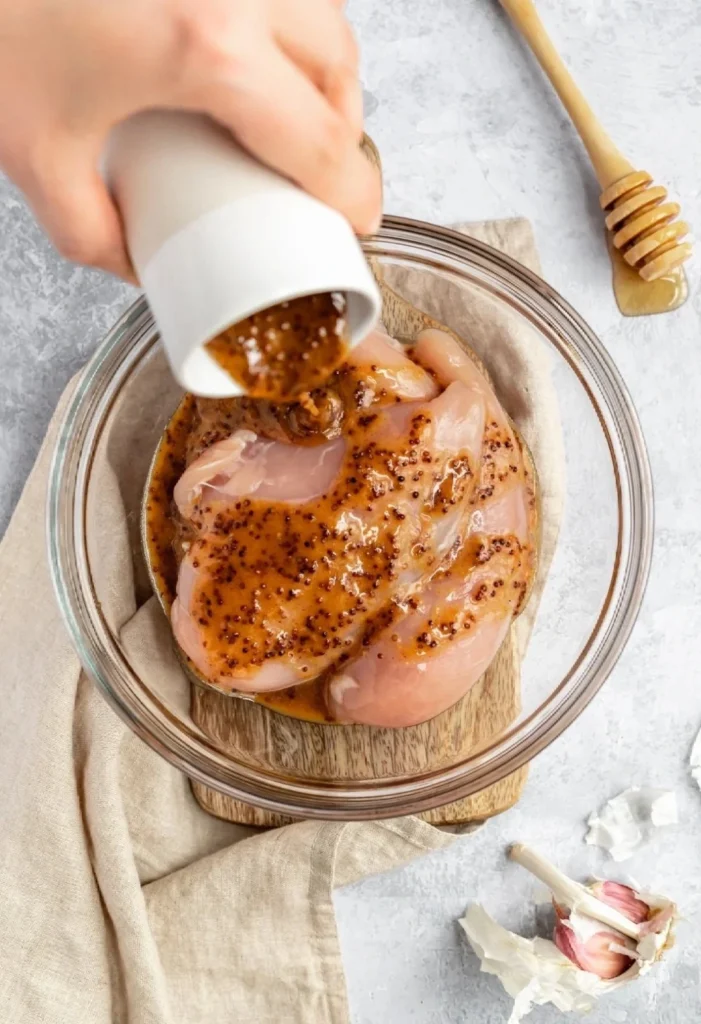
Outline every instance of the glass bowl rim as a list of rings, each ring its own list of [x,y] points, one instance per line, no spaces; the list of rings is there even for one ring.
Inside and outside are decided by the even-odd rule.
[[[181,738],[186,728],[146,688],[124,658],[95,601],[89,601],[90,571],[86,548],[84,502],[93,446],[116,395],[114,371],[135,351],[141,359],[153,346],[154,324],[144,296],[139,296],[110,330],[79,377],[60,427],[51,467],[47,505],[49,562],[58,604],[83,667],[112,706],[141,738],[189,777],[244,802],[276,813],[322,819],[361,820],[419,812],[466,797],[511,774],[550,744],[575,720],[607,679],[626,644],[642,603],[651,563],[653,532],[653,488],[647,452],[638,418],[623,380],[603,345],[579,314],[550,285],[512,258],[471,236],[424,222],[393,216],[384,218],[379,234],[362,240],[367,256],[412,258],[424,268],[447,271],[472,281],[510,305],[559,351],[584,387],[608,444],[618,497],[618,544],[608,593],[590,636],[564,678],[537,708],[468,760],[406,779],[337,784],[292,780],[231,761],[198,733],[190,733],[189,746]],[[139,689],[146,694],[146,702],[134,700]],[[137,364],[133,355],[128,371]]]

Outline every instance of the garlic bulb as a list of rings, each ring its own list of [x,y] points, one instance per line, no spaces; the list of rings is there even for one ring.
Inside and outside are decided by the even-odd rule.
[[[561,1010],[585,1012],[591,1010],[600,996],[634,980],[649,970],[672,942],[677,911],[673,902],[663,897],[637,892],[628,886],[613,882],[597,882],[587,887],[570,879],[529,848],[519,845],[512,848],[510,856],[546,884],[552,892],[556,911],[554,941],[540,938],[526,939],[503,928],[479,905],[471,905],[460,923],[480,960],[483,971],[495,974],[515,1002],[508,1024],[518,1024],[533,1006],[551,1003]]]

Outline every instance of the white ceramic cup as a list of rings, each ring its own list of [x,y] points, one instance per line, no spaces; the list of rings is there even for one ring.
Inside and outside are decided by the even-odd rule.
[[[258,311],[299,296],[340,291],[347,295],[347,318],[351,344],[356,344],[371,330],[380,315],[381,301],[377,286],[354,233],[345,218],[243,152],[229,133],[204,116],[180,112],[148,111],[132,117],[112,131],[105,158],[105,173],[123,218],[130,255],[153,312],[174,376],[187,390],[203,396],[224,397],[243,393],[241,387],[221,369],[203,346],[224,329]]]

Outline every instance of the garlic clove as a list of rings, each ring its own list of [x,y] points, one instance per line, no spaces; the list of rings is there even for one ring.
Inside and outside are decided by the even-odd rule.
[[[647,922],[650,916],[650,907],[633,889],[626,885],[610,881],[595,882],[589,889],[595,897],[608,905],[617,909],[631,921],[640,924]]]
[[[579,968],[604,980],[611,980],[620,976],[632,966],[635,956],[627,953],[629,949],[635,953],[637,943],[618,932],[603,928],[600,923],[584,916],[569,912],[555,904],[557,918],[553,938],[558,949]]]
[[[594,974],[603,980],[612,980],[624,974],[632,964],[634,959],[617,951],[619,938],[616,933],[603,931],[597,933],[586,943],[580,943],[565,922],[558,922],[554,934],[554,941],[558,949],[582,970]]]

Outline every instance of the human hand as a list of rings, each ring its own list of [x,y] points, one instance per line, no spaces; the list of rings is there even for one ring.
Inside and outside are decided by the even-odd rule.
[[[207,113],[229,129],[246,149],[321,200],[341,211],[360,234],[376,229],[382,208],[380,179],[357,147],[362,131],[362,96],[357,73],[357,48],[339,0],[20,0],[0,0],[0,165],[25,193],[36,215],[62,254],[71,260],[100,267],[133,280],[119,215],[97,168],[109,129],[133,113],[150,108],[177,108]]]

